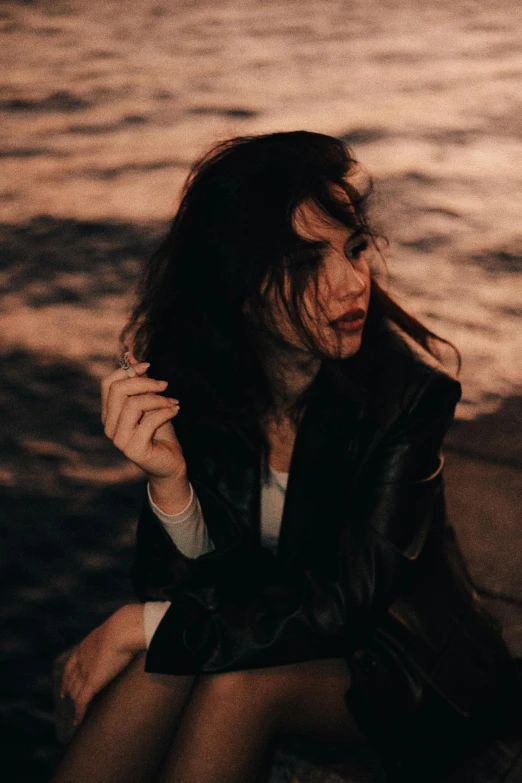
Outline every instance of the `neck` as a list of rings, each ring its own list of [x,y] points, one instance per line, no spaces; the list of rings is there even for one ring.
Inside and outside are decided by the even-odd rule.
[[[310,385],[316,376],[320,366],[321,360],[307,352],[287,346],[276,346],[272,345],[270,351],[266,353],[265,368],[271,387],[275,405],[275,412],[276,418],[284,418],[288,416],[293,406],[298,399]]]

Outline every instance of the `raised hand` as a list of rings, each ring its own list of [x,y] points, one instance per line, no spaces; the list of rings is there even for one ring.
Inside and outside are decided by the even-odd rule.
[[[166,381],[151,379],[146,374],[149,364],[137,362],[135,358],[127,354],[128,361],[137,374],[130,379],[125,369],[117,369],[101,381],[102,401],[102,421],[105,426],[105,433],[122,453],[148,474],[151,496],[160,509],[170,514],[178,513],[186,507],[191,497],[191,491],[187,476],[185,459],[171,421],[179,411],[179,400],[159,395],[168,386]]]
[[[179,400],[159,395],[167,386],[167,382],[150,378],[145,374],[149,364],[138,362],[130,355],[129,362],[136,372],[135,377],[129,379],[126,370],[119,368],[101,380],[102,418],[105,433],[121,452],[151,477],[163,479],[183,476],[186,471],[185,459],[170,420],[176,416],[179,410]]]

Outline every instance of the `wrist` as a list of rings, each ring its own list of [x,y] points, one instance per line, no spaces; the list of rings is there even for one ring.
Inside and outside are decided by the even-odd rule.
[[[143,615],[143,604],[138,603],[126,605],[117,610],[111,617],[116,626],[120,649],[134,654],[146,649],[146,642]]]
[[[185,509],[191,500],[191,488],[186,473],[182,476],[163,478],[149,477],[149,491],[151,499],[156,506],[166,514],[171,515],[179,513]]]

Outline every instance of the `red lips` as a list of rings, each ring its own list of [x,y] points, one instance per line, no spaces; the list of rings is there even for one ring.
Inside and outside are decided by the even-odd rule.
[[[361,308],[354,308],[356,309],[349,310],[336,319],[335,319],[330,322],[334,325],[340,324],[346,322],[352,322],[357,321],[364,318],[366,314],[365,310]]]

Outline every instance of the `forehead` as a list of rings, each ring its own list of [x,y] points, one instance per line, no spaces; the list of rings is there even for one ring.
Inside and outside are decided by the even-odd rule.
[[[301,203],[296,209],[293,216],[293,224],[294,228],[300,236],[306,239],[313,239],[326,240],[338,236],[341,232],[345,235],[350,229],[345,225],[330,215],[325,212],[312,200],[308,200]],[[332,184],[332,191],[334,195],[339,201],[343,201],[352,210],[350,201],[344,190],[338,186]]]

